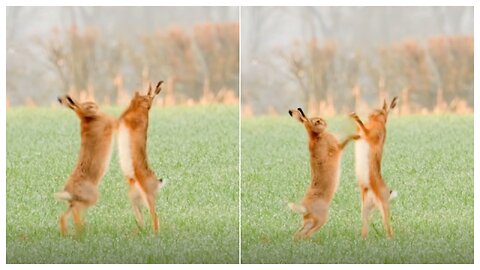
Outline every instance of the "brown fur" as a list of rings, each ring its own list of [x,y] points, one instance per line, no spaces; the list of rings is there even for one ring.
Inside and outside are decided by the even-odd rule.
[[[295,233],[295,238],[308,238],[325,224],[328,218],[329,207],[336,191],[340,175],[339,166],[342,151],[349,141],[358,137],[350,136],[341,143],[330,133],[326,130],[327,124],[323,119],[318,117],[312,118],[307,118],[299,107],[297,110],[290,110],[289,114],[304,125],[308,135],[309,141],[308,145],[310,154],[311,183],[303,199],[301,206],[290,204],[292,209],[303,214],[303,226]]]
[[[389,215],[389,203],[391,191],[387,186],[381,174],[381,165],[386,134],[386,124],[389,111],[396,106],[397,97],[395,97],[388,108],[385,100],[382,108],[376,110],[369,115],[368,121],[365,125],[354,111],[351,115],[357,125],[358,134],[361,140],[365,140],[368,144],[369,148],[368,162],[369,166],[368,168],[369,174],[368,184],[360,178],[359,183],[361,195],[362,207],[362,237],[366,238],[368,231],[369,214],[375,205],[381,211],[383,222],[388,238],[393,237],[393,231],[391,227]]]
[[[58,98],[60,103],[74,110],[80,120],[81,128],[81,147],[77,163],[72,173],[66,183],[63,191],[55,194],[58,199],[68,201],[69,207],[65,213],[60,217],[60,230],[63,235],[67,234],[68,228],[67,224],[70,214],[73,214],[74,222],[78,233],[83,230],[83,225],[82,216],[86,208],[96,203],[98,199],[98,186],[107,169],[111,153],[113,134],[115,131],[115,120],[111,117],[99,111],[97,105],[93,102],[88,102],[78,103],[68,96]]]
[[[128,130],[130,139],[129,146],[131,153],[131,160],[134,173],[133,177],[128,176],[128,172],[124,172],[129,185],[129,196],[133,206],[137,223],[139,226],[143,226],[143,216],[140,207],[142,202],[146,203],[151,215],[154,233],[157,234],[159,226],[157,215],[155,209],[155,194],[163,180],[158,178],[148,165],[146,148],[147,142],[147,134],[149,118],[149,113],[154,97],[160,93],[162,81],[157,84],[157,86],[154,93],[150,85],[147,95],[140,95],[137,91],[131,101],[129,106],[120,117],[119,121],[119,125],[125,125]],[[121,147],[121,142],[119,139],[119,147]]]

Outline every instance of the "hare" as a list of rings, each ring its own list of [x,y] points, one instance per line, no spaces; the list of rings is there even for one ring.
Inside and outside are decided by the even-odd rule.
[[[67,210],[60,218],[60,230],[63,235],[67,235],[68,225],[67,227],[68,219],[72,213],[76,228],[77,234],[83,231],[83,212],[90,206],[94,205],[98,199],[98,187],[109,165],[112,150],[113,138],[116,126],[115,119],[99,111],[97,104],[93,102],[84,102],[80,103],[68,96],[59,97],[58,101],[75,112],[80,120],[81,130],[81,147],[77,163],[66,183],[63,191],[56,193],[55,197],[60,200],[68,202],[69,206]]]

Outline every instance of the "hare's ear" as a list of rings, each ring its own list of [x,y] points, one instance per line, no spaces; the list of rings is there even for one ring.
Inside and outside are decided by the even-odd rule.
[[[77,101],[72,98],[68,95],[66,95],[66,99],[65,100],[68,106],[73,109],[76,110],[80,108],[78,105]]]
[[[57,100],[61,105],[65,105],[65,101],[63,100],[66,98],[58,96],[57,99]]]
[[[394,107],[397,105],[397,101],[398,97],[394,97],[392,101],[391,100],[390,109],[396,108]]]
[[[159,81],[157,84],[155,91],[155,95],[158,95],[161,91],[161,86],[163,83],[163,81]]]
[[[61,104],[75,111],[79,110],[80,108],[77,103],[74,99],[67,95],[66,95],[62,97],[58,97],[57,99],[59,102]]]
[[[304,113],[302,109],[301,108],[297,108],[297,109],[301,114],[304,118],[307,118]]]
[[[384,100],[383,107],[381,108],[385,111],[388,111],[387,103],[385,99]]]
[[[291,116],[299,121],[299,122],[304,123],[308,121],[308,120],[303,111],[301,108],[297,108],[296,110],[289,110],[289,112],[290,116]]]
[[[149,86],[147,94],[148,96],[152,96],[152,86],[150,82],[149,85]]]

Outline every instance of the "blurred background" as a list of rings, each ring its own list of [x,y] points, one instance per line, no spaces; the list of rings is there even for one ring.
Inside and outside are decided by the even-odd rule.
[[[349,112],[355,109],[361,113],[380,105],[384,98],[400,97],[398,114],[448,112],[473,113],[473,83],[474,79],[473,60],[474,51],[473,44],[473,7],[242,7],[242,116],[285,113],[288,108],[303,106],[312,114],[330,115]]]
[[[165,80],[163,93],[156,101],[162,105],[223,103],[228,104],[238,104],[239,61],[239,12],[237,7],[7,7],[6,43],[7,77],[7,106],[48,106],[55,104],[57,95],[69,93],[81,99],[94,99],[101,104],[126,104],[134,90],[145,91],[150,81],[154,85],[160,80]]]

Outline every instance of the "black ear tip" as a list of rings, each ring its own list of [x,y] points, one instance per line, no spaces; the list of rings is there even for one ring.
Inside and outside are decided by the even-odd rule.
[[[73,100],[70,98],[72,97],[66,96],[67,100],[72,104],[74,104]]]
[[[292,111],[290,109],[288,112],[291,117],[292,115]]]
[[[63,103],[61,98],[59,97],[57,97],[57,101],[61,104]]]
[[[157,88],[162,85],[160,84],[163,84],[163,81],[159,81],[156,87]]]
[[[306,117],[302,109],[301,108],[297,108],[300,113],[301,113],[303,117]]]

